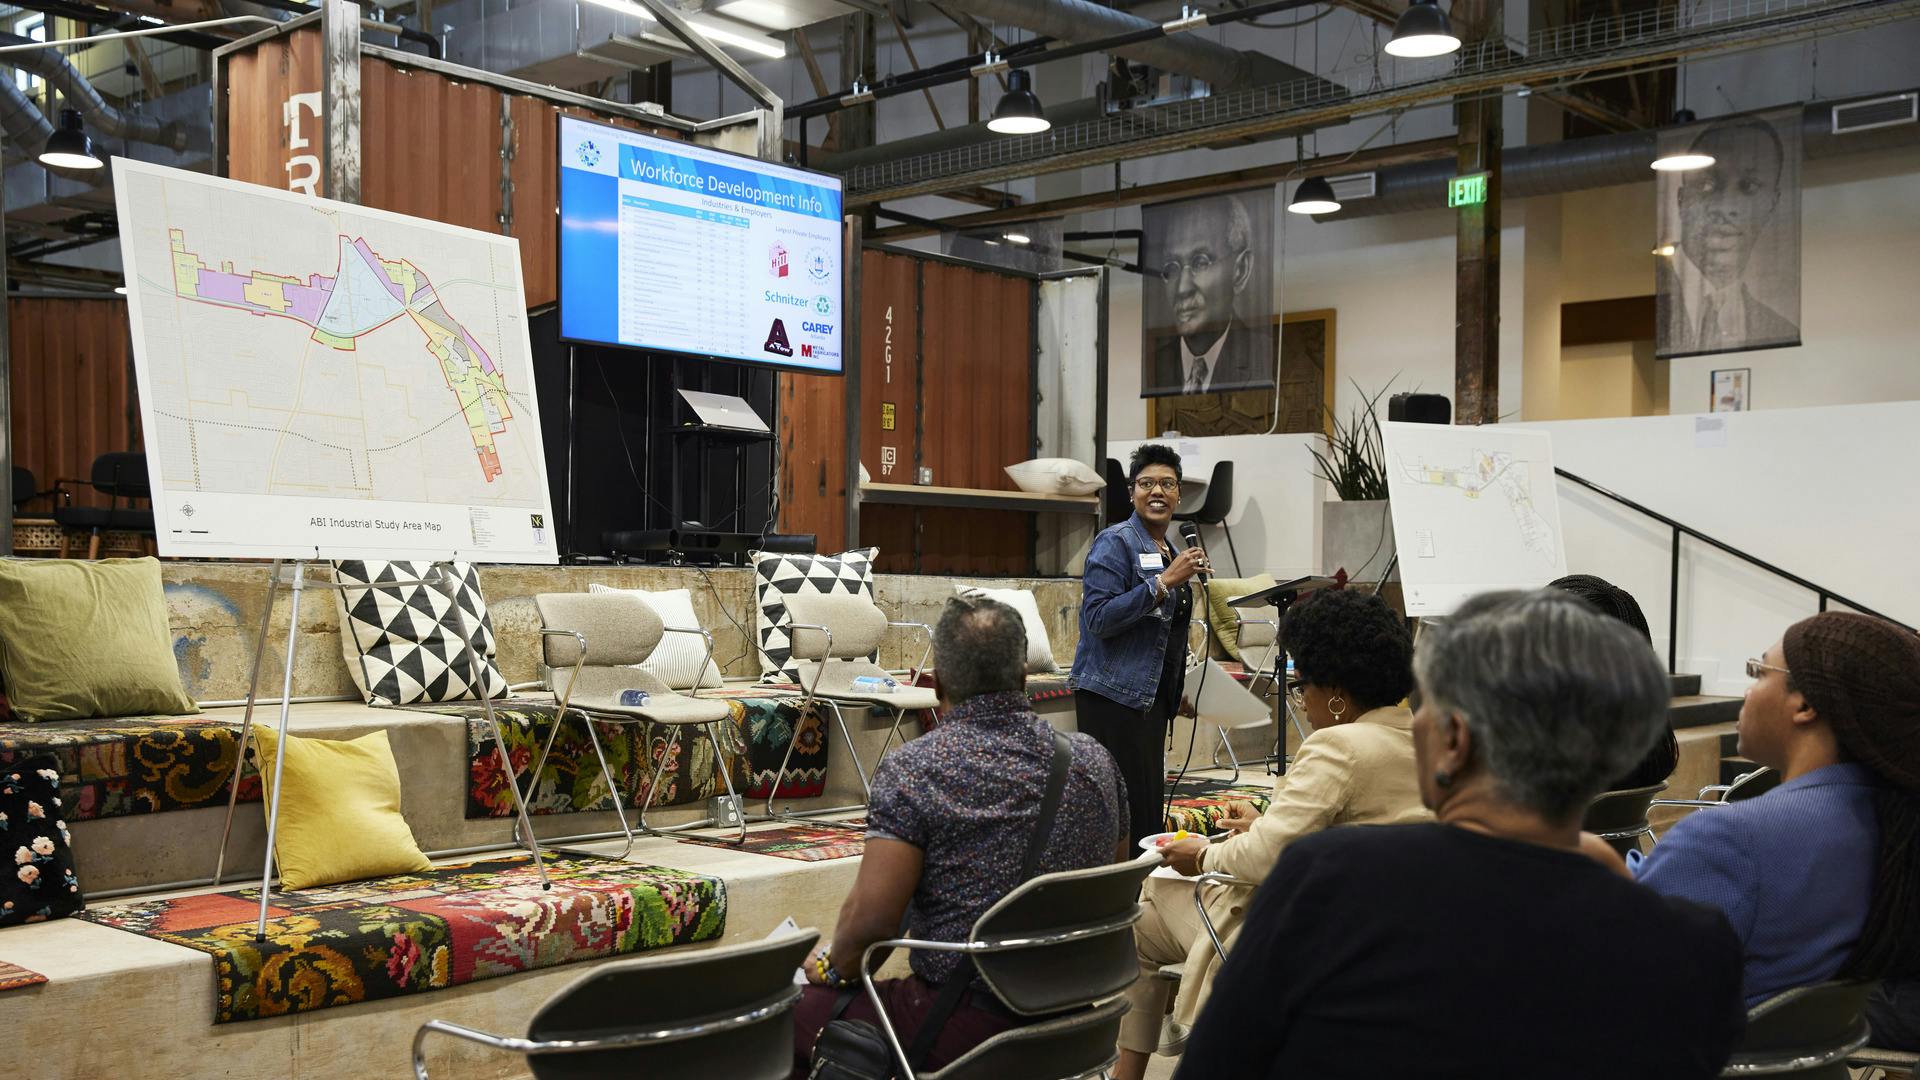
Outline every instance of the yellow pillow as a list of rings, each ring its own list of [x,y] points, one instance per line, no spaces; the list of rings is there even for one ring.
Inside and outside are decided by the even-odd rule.
[[[1273,587],[1278,582],[1269,574],[1263,573],[1254,577],[1237,579],[1211,579],[1206,587],[1210,621],[1215,639],[1232,659],[1243,661],[1238,641],[1238,610],[1227,605],[1228,600]]]
[[[183,687],[175,660],[159,565],[154,558],[89,561],[0,559],[0,671],[15,715],[26,721],[45,721],[154,714],[177,715],[200,711]]]
[[[401,813],[401,784],[386,730],[381,730],[347,742],[288,735],[275,852],[282,887],[289,890],[431,869]],[[275,767],[277,731],[264,725],[255,725],[259,770],[269,799]]]

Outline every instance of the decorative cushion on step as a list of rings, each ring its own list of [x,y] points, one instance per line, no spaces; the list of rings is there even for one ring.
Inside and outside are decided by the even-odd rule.
[[[992,599],[1013,608],[1021,617],[1026,635],[1026,670],[1028,674],[1044,674],[1058,671],[1046,625],[1039,610],[1035,596],[1029,589],[998,589],[955,583],[957,596]]]
[[[0,773],[0,874],[0,927],[59,918],[84,910],[85,904],[75,873],[70,840],[58,791],[60,777],[54,756],[44,755],[12,765]]]
[[[452,600],[440,586],[423,584],[378,586],[383,582],[422,581],[436,564],[421,562],[333,561],[335,580],[350,587],[337,590],[343,657],[354,681],[369,705],[391,705],[476,699],[483,684],[485,697],[502,698],[509,688],[495,661],[497,646],[475,566],[464,563],[449,563],[455,582]],[[480,671],[478,679],[473,675],[476,660]]]
[[[798,594],[860,593],[874,599],[872,563],[879,548],[867,547],[830,556],[764,553],[755,556],[756,628],[764,682],[795,682],[800,670],[793,657],[788,627],[794,621],[786,606],[786,597]],[[877,661],[877,651],[867,658]]]
[[[421,852],[401,812],[401,784],[386,730],[379,730],[348,742],[287,735],[281,776],[279,818],[274,848],[282,887],[290,890],[431,869],[431,864]],[[271,814],[276,753],[281,749],[277,730],[264,724],[255,726],[256,759]]]
[[[43,721],[158,714],[192,714],[199,710],[183,688],[175,660],[158,560],[143,558],[83,562],[64,560],[0,560],[0,675],[13,710],[22,720]]]
[[[1221,650],[1217,657],[1244,660],[1240,643],[1240,617],[1278,622],[1278,610],[1272,607],[1237,609],[1230,606],[1227,601],[1274,587],[1276,580],[1269,574],[1263,573],[1252,577],[1236,579],[1212,579],[1205,586],[1208,607],[1207,616],[1213,631],[1213,640]],[[1270,640],[1274,632],[1266,627],[1253,627],[1256,638],[1263,642]],[[1254,649],[1256,660],[1265,659],[1269,650],[1263,646]]]
[[[653,651],[639,667],[656,675],[670,688],[684,690],[696,687],[718,687],[723,685],[722,673],[707,653],[706,641],[692,634],[669,632],[664,635]],[[627,593],[638,596],[656,612],[669,630],[698,630],[703,628],[693,607],[691,589],[679,589],[658,591],[618,589],[598,583],[590,583],[590,593]]]

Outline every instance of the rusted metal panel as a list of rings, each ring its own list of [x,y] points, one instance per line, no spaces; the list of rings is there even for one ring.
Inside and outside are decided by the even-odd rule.
[[[874,481],[885,483],[913,483],[917,449],[920,317],[920,259],[869,250],[862,255],[861,324],[862,437],[860,458]]]
[[[362,196],[364,205],[490,232],[498,232],[502,202],[499,183],[500,95],[492,88],[452,81],[433,73],[403,69],[376,59],[363,61],[361,77],[366,100],[380,103],[362,118]]]
[[[323,63],[321,30],[315,27],[296,30],[225,57],[221,85],[225,123],[226,175],[244,181],[320,195],[326,194],[322,162],[325,135],[322,120]]]
[[[844,382],[840,378],[782,373],[779,377],[780,516],[778,529],[784,533],[815,533],[820,552],[835,552],[847,547],[846,506],[850,494],[845,479],[848,448]]]
[[[116,299],[15,298],[8,301],[13,408],[12,433],[15,463],[33,471],[38,489],[50,489],[56,479],[86,479],[94,459],[107,451],[142,450],[136,395],[131,373],[126,302]],[[88,488],[75,488],[74,505],[107,505]],[[28,516],[43,516],[51,504],[43,499],[23,509]]]

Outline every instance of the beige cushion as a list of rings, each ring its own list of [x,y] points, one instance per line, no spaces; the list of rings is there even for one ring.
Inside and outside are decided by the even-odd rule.
[[[793,658],[804,660],[864,658],[876,652],[887,629],[887,617],[871,599],[861,593],[833,593],[829,594],[793,595],[786,598],[786,606],[794,624],[790,631]],[[826,626],[831,634],[831,642],[817,630],[801,629],[801,623]]]
[[[1101,490],[1105,485],[1105,479],[1090,466],[1077,460],[1068,458],[1038,458],[1003,468],[1019,489],[1029,493],[1085,496]]]
[[[1026,670],[1028,674],[1054,673],[1058,671],[1046,625],[1037,606],[1037,601],[1032,591],[1020,589],[997,589],[955,583],[956,594],[966,597],[984,597],[1007,605],[1019,613],[1025,630],[1026,640]]]
[[[1271,575],[1263,573],[1252,577],[1237,579],[1213,579],[1206,584],[1207,616],[1215,638],[1229,658],[1246,661],[1239,638],[1239,618],[1277,620],[1277,610],[1271,607],[1238,609],[1228,605],[1229,600],[1271,588],[1277,583]],[[1248,643],[1257,646],[1272,643],[1270,635],[1266,640]],[[1250,627],[1250,632],[1271,632],[1264,627]],[[1255,652],[1253,659],[1261,659],[1261,652]]]
[[[14,712],[23,720],[42,721],[157,714],[191,714],[199,710],[183,688],[175,661],[158,560],[143,558],[84,562],[61,560],[0,560],[0,672]]]
[[[660,677],[669,686],[678,688],[719,687],[724,683],[721,671],[708,654],[706,640],[695,634],[669,632],[664,635],[642,667]],[[654,609],[669,630],[703,630],[693,606],[691,589],[681,589],[653,591],[616,589],[599,583],[590,583],[590,594],[621,592],[639,597]]]
[[[623,592],[602,593],[547,593],[534,596],[543,629],[574,631],[586,639],[587,664],[591,666],[640,665],[650,656],[665,633],[661,617],[642,598]],[[570,668],[579,662],[579,643],[571,636],[542,634],[545,665],[554,668]]]

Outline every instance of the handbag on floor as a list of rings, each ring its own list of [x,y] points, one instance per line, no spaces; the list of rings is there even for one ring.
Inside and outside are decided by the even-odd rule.
[[[891,1080],[897,1073],[897,1062],[880,1026],[868,1021],[842,1018],[857,991],[844,990],[815,1044],[808,1080]],[[1032,879],[1056,815],[1071,762],[1071,748],[1065,735],[1055,731],[1047,784],[1033,835],[1029,841],[1017,884]],[[972,980],[962,968],[944,984],[936,1001],[923,1020],[906,1056],[911,1067],[917,1072]]]

